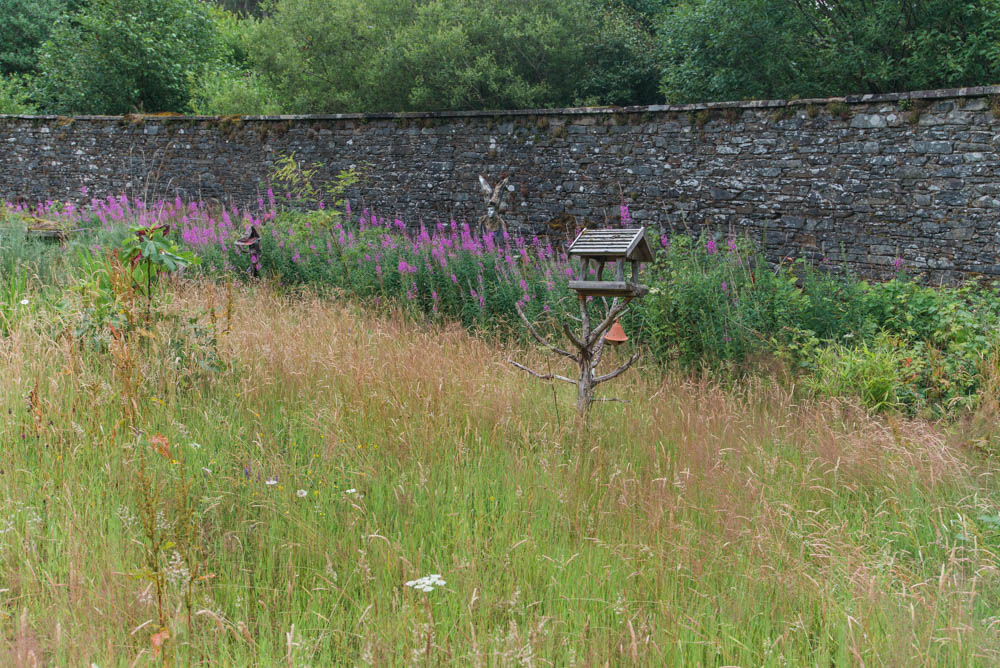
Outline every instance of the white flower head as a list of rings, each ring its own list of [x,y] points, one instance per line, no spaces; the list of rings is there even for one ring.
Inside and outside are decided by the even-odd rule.
[[[354,495],[358,493],[357,489],[353,488],[345,490],[344,494],[350,495]]]
[[[301,489],[297,490],[296,495],[300,498],[304,498],[308,496],[308,491],[304,489]]]
[[[405,586],[410,587],[416,590],[426,592],[428,593],[433,591],[435,587],[443,587],[447,582],[441,578],[440,574],[431,574],[433,575],[426,576],[406,582]]]
[[[275,485],[279,482],[278,481],[276,477],[271,477],[265,481],[265,485],[271,486]]]
[[[211,474],[212,472],[210,468],[206,467],[202,467],[202,470],[207,474]]]
[[[29,299],[25,298],[20,301],[21,306],[22,305],[27,305],[30,303]]]

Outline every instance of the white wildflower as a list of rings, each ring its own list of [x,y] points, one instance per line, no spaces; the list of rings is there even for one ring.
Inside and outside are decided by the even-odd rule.
[[[29,304],[29,299],[25,298],[20,301],[20,304],[25,306]]]
[[[279,482],[278,481],[276,477],[268,478],[265,482],[266,485],[271,486],[275,485]]]
[[[304,489],[301,489],[297,490],[296,495],[300,498],[304,498],[308,496],[308,491]]]
[[[172,555],[164,571],[167,580],[170,584],[183,586],[187,584],[190,579],[190,574],[184,562],[183,558],[178,551],[174,550]]]
[[[443,587],[447,582],[443,579],[442,579],[440,574],[431,574],[433,575],[426,576],[406,582],[405,586],[410,587],[418,591],[429,592],[433,591],[435,587]]]

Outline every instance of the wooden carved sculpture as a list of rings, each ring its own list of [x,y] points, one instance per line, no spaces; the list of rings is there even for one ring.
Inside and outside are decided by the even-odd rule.
[[[479,175],[479,181],[485,204],[486,212],[479,218],[478,222],[480,233],[496,231],[499,226],[506,236],[507,230],[506,221],[500,213],[508,208],[504,198],[508,190],[509,177],[504,177],[495,187],[491,186],[484,176]]]

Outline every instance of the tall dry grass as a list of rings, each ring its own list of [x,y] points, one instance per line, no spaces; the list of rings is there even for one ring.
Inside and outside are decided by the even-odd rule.
[[[171,584],[166,660],[215,665],[469,664],[586,665],[991,665],[997,661],[998,531],[988,520],[1000,507],[994,464],[936,425],[902,418],[874,418],[845,402],[801,403],[787,386],[759,378],[726,389],[708,379],[641,368],[601,388],[628,403],[598,403],[585,423],[573,415],[573,389],[547,386],[507,365],[509,355],[548,369],[544,355],[470,337],[462,329],[419,324],[396,312],[377,313],[306,292],[280,294],[265,286],[236,289],[230,333],[225,334],[226,289],[208,282],[181,285],[169,310],[186,315],[215,308],[221,371],[188,370],[176,326],[162,324],[147,349],[136,348],[140,436],[125,427],[113,356],[81,351],[64,335],[70,322],[48,313],[20,322],[0,346],[2,510],[10,525],[0,538],[5,663],[126,665],[151,658],[158,621],[141,568],[144,538],[130,518],[149,500],[134,478],[142,456],[167,491],[160,503],[164,523],[176,522],[180,467],[196,476],[199,573],[192,625],[182,615],[183,592]],[[412,590],[404,582],[438,572],[448,584],[430,594]],[[152,456],[149,436],[160,432],[171,442],[171,458]]]

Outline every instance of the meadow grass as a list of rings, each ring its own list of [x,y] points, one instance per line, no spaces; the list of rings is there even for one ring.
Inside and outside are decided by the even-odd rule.
[[[999,495],[994,463],[932,423],[890,416],[875,419],[846,401],[801,403],[792,388],[759,376],[726,389],[701,376],[641,367],[601,389],[630,402],[598,404],[583,424],[572,415],[573,389],[545,385],[506,365],[508,355],[543,369],[549,364],[539,351],[472,337],[459,326],[424,324],[393,310],[368,311],[347,300],[261,283],[231,287],[207,281],[173,282],[165,312],[146,336],[117,340],[105,353],[82,347],[72,338],[73,311],[49,307],[37,294],[0,341],[0,615],[3,665],[453,665],[995,665],[1000,656]],[[405,584],[433,573],[447,583],[427,593]],[[197,315],[206,335],[194,337],[179,324]]]

